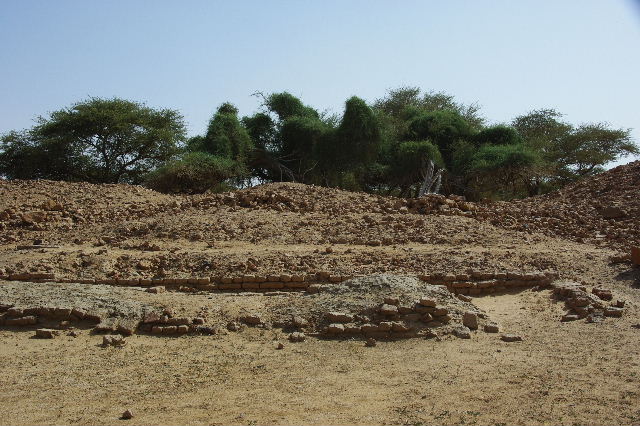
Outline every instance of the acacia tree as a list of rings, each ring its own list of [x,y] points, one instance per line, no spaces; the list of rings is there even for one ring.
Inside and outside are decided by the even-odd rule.
[[[603,123],[586,124],[576,127],[560,120],[563,115],[552,109],[540,109],[515,118],[512,124],[521,136],[525,146],[538,153],[540,159],[522,179],[529,195],[538,194],[545,190],[554,189],[580,178],[600,172],[605,165],[625,155],[639,153],[638,146],[633,142],[629,129],[614,129]]]
[[[475,185],[473,189],[485,195],[510,198],[519,195],[522,178],[539,160],[537,153],[521,144],[509,144],[495,145],[487,144],[480,147],[471,160],[469,173],[476,178]]]
[[[0,155],[0,173],[10,178],[83,180],[98,183],[115,183],[119,182],[140,183],[144,175],[176,154],[185,136],[185,128],[182,117],[177,111],[166,109],[156,110],[139,103],[116,98],[109,99],[89,98],[70,107],[53,112],[48,118],[40,117],[33,128],[20,132],[12,132],[3,136]]]

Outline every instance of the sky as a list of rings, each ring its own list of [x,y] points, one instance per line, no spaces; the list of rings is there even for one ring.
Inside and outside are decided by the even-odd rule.
[[[633,128],[633,138],[640,144],[640,0],[485,0],[418,1],[338,0],[201,1],[129,0],[92,1],[82,0],[0,0],[0,133],[31,127],[35,118],[92,96],[117,97],[143,102],[152,107],[177,109],[184,115],[190,136],[202,133],[216,108],[226,100],[235,104],[245,116],[258,110],[261,101],[252,93],[289,91],[317,109],[341,113],[345,100],[355,94],[370,102],[384,95],[388,89],[404,86],[447,92],[463,103],[478,103],[489,123],[509,122],[512,118],[538,108],[556,108],[569,123],[606,122],[617,128]]]

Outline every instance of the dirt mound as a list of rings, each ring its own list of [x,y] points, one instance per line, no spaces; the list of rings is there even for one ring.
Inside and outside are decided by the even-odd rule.
[[[328,335],[335,336],[360,334],[371,337],[418,336],[434,337],[438,334],[454,333],[463,327],[463,319],[464,315],[476,317],[474,329],[478,328],[477,317],[486,318],[485,314],[481,312],[471,303],[460,300],[444,286],[427,284],[414,277],[382,274],[348,280],[342,283],[324,286],[323,292],[316,296],[313,301],[316,309],[324,312],[319,321],[321,331]]]
[[[559,236],[576,241],[608,246],[628,253],[630,245],[640,245],[640,160],[613,169],[593,177],[578,182],[552,193],[517,201],[486,204],[478,204],[477,217],[504,228],[528,232],[539,232],[553,236]]]

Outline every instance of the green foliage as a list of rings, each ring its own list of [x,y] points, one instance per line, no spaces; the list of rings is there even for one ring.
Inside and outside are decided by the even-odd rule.
[[[549,156],[557,162],[561,170],[561,176],[572,180],[602,171],[602,166],[624,155],[639,153],[638,147],[632,142],[629,130],[619,129],[611,129],[605,124],[597,123],[582,125],[576,128],[562,138],[561,143],[555,144]]]
[[[206,134],[200,144],[193,147],[197,150],[201,150],[213,155],[234,160],[241,163],[245,162],[248,158],[253,146],[252,140],[247,131],[242,125],[237,115],[238,111],[232,104],[224,103],[218,109],[216,113],[210,122]]]
[[[281,130],[281,154],[285,161],[298,176],[302,176],[305,171],[309,171],[315,167],[319,161],[317,153],[320,148],[319,146],[323,141],[325,136],[329,130],[328,126],[317,118],[305,116],[294,116],[287,119],[283,124]]]
[[[508,144],[506,145],[484,145],[480,147],[472,159],[470,166],[471,174],[474,178],[468,192],[477,197],[483,197],[497,199],[512,198],[521,194],[523,177],[528,176],[539,161],[539,155],[534,151],[521,144]]]
[[[317,111],[310,107],[306,106],[296,97],[287,92],[283,92],[281,93],[275,93],[268,96],[265,101],[266,107],[271,111],[276,114],[280,121],[284,121],[295,116],[302,116],[306,117],[319,118],[320,116]]]
[[[40,119],[32,129],[7,133],[0,138],[0,175],[9,178],[35,178],[138,183],[145,174],[149,185],[164,192],[201,192],[232,181],[246,183],[292,181],[406,196],[416,194],[431,172],[432,161],[445,193],[463,194],[471,198],[481,197],[506,198],[537,194],[599,172],[608,163],[628,154],[637,154],[639,150],[626,129],[616,129],[600,122],[574,126],[563,121],[560,113],[551,109],[541,109],[515,118],[510,125],[485,126],[477,104],[465,105],[443,92],[424,92],[414,87],[402,87],[390,91],[371,106],[357,96],[347,99],[343,115],[326,112],[320,113],[288,92],[262,95],[262,110],[239,120],[237,107],[229,103],[222,104],[211,119],[205,134],[191,137],[184,146],[184,127],[181,116],[176,111],[151,109],[141,104],[122,100],[92,98]],[[178,152],[185,154],[176,160]]]
[[[421,94],[421,89],[416,87],[402,87],[395,89],[390,89],[385,97],[378,99],[374,102],[374,109],[381,111],[388,116],[397,118],[408,119],[407,112],[414,111],[430,112],[439,111],[455,111],[468,122],[471,128],[476,129],[481,129],[484,123],[484,119],[479,113],[480,107],[476,104],[466,105],[456,102],[453,96],[442,92],[436,92],[432,91]]]
[[[544,189],[549,190],[554,189],[580,178],[600,172],[605,165],[625,155],[638,153],[638,146],[632,141],[629,129],[613,129],[604,123],[586,124],[576,127],[561,120],[562,115],[553,109],[534,110],[526,115],[516,117],[513,121],[513,125],[521,136],[524,144],[539,154],[540,160],[523,182],[530,196],[539,193]]]
[[[512,170],[532,166],[536,163],[537,157],[535,153],[524,146],[519,144],[513,145],[485,145],[480,148],[474,157],[470,168],[475,171],[493,172],[497,170],[508,169]]]
[[[449,110],[443,110],[431,112],[423,113],[413,118],[409,121],[408,130],[406,137],[409,140],[430,140],[438,147],[444,159],[445,165],[450,165],[453,161],[452,151],[455,143],[461,140],[466,140],[470,138],[472,134],[472,130],[469,124],[460,114],[455,111]]]
[[[90,98],[68,108],[53,112],[48,118],[40,117],[34,127],[21,133],[12,132],[2,137],[2,151],[0,155],[0,173],[10,177],[79,180],[101,183],[129,182],[134,183],[140,182],[142,176],[177,153],[179,146],[184,139],[185,130],[182,117],[178,112],[166,109],[156,110],[137,103],[116,98],[110,99]]]
[[[392,160],[388,169],[387,179],[392,185],[400,187],[402,192],[406,192],[410,187],[420,184],[430,160],[437,166],[442,167],[444,164],[441,154],[437,146],[428,141],[407,141],[397,145],[393,153]]]
[[[344,113],[341,121],[336,133],[337,150],[336,155],[341,167],[350,167],[367,164],[375,160],[381,145],[382,138],[378,120],[372,109],[361,99],[354,96],[347,100]]]
[[[513,145],[521,143],[522,139],[516,129],[510,126],[502,125],[497,125],[483,129],[473,136],[473,140],[477,146],[488,145],[486,144],[495,145]]]
[[[249,117],[243,117],[242,124],[249,134],[250,137],[253,142],[255,148],[260,149],[269,149],[274,147],[276,134],[275,123],[269,115],[264,113],[257,113]]]
[[[220,186],[225,181],[232,178],[243,177],[247,172],[242,165],[231,159],[217,156],[202,152],[185,153],[181,158],[167,163],[146,176],[145,185],[150,188],[163,193],[202,193]]]

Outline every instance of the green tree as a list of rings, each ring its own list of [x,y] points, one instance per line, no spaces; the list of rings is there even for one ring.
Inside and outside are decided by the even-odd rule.
[[[481,192],[485,195],[511,198],[520,195],[522,177],[528,175],[529,171],[539,160],[537,153],[521,144],[514,144],[492,145],[487,144],[479,148],[471,161],[470,170],[477,177],[475,190]]]
[[[497,125],[489,127],[483,129],[473,136],[473,140],[476,145],[480,146],[489,144],[494,145],[513,145],[521,143],[522,139],[519,133],[514,127],[503,125]]]
[[[316,174],[319,170],[315,170],[322,160],[322,149],[319,145],[324,143],[328,134],[332,129],[322,122],[319,118],[306,116],[292,116],[283,123],[281,129],[281,156],[284,162],[294,173],[298,181],[305,182],[310,182],[311,176]]]
[[[146,176],[145,185],[150,188],[165,193],[200,193],[218,188],[224,182],[229,179],[237,179],[246,176],[247,172],[243,165],[231,159],[217,156],[202,152],[190,152],[185,154],[180,158],[168,162]]]
[[[362,166],[373,162],[377,157],[382,141],[380,126],[377,118],[372,109],[368,106],[364,100],[354,96],[346,101],[344,114],[336,133],[336,155],[342,167],[347,167]]]
[[[442,110],[440,111],[428,112],[420,114],[411,119],[405,140],[430,140],[437,146],[443,157],[446,166],[450,166],[453,160],[453,148],[455,143],[460,140],[467,140],[471,138],[472,134],[472,129],[468,122],[458,112],[451,110]]]
[[[625,155],[638,153],[638,146],[633,142],[629,129],[614,129],[603,123],[586,124],[576,127],[560,120],[563,115],[552,109],[540,109],[515,118],[512,124],[521,136],[524,144],[539,155],[540,161],[530,169],[530,174],[524,178],[529,195],[538,194],[545,190],[554,189],[580,178],[600,172],[605,165]]]
[[[421,89],[417,87],[412,87],[408,86],[389,90],[385,97],[377,99],[373,105],[374,109],[394,118],[406,120],[406,115],[407,111],[412,109],[427,112],[442,111],[447,110],[456,112],[466,120],[472,128],[477,130],[483,127],[485,119],[480,115],[480,107],[475,103],[468,105],[457,102],[453,96],[442,92],[431,91],[421,94]]]
[[[281,93],[274,93],[266,97],[265,101],[265,105],[271,112],[275,113],[280,121],[283,121],[295,116],[301,116],[319,118],[320,116],[316,110],[303,104],[300,99],[287,92],[283,92]]]
[[[220,106],[210,122],[206,133],[200,142],[192,146],[190,150],[197,151],[203,151],[213,155],[234,160],[240,163],[245,163],[249,158],[253,145],[251,137],[238,118],[238,111],[236,107],[229,103],[225,103]]]
[[[155,110],[142,104],[117,98],[110,99],[90,98],[68,108],[52,112],[48,118],[40,117],[33,128],[19,133],[12,132],[3,136],[0,155],[0,173],[10,178],[36,178],[78,180],[100,183],[114,183],[121,182],[138,183],[146,173],[176,154],[185,137],[185,129],[182,117],[177,111],[165,109]]]
[[[419,195],[418,189],[423,183],[425,179],[433,177],[433,166],[443,167],[444,165],[442,157],[437,146],[428,141],[406,141],[397,145],[392,155],[392,161],[388,170],[388,179],[390,186],[399,187],[401,196],[406,196],[410,194]]]

